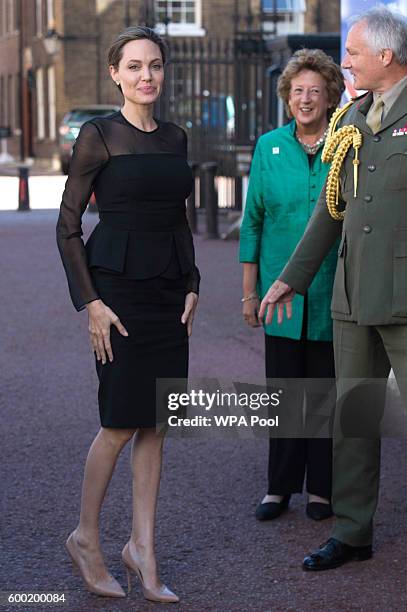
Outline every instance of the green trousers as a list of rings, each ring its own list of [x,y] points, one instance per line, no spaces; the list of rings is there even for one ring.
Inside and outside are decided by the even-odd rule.
[[[380,468],[380,422],[384,408],[386,381],[392,367],[394,372],[404,404],[407,405],[407,326],[402,325],[370,326],[360,326],[352,322],[334,320],[334,345],[338,400],[335,418],[333,446],[333,484],[332,499],[333,509],[337,519],[332,536],[349,545],[362,546],[371,544],[373,535],[373,519],[378,500]]]

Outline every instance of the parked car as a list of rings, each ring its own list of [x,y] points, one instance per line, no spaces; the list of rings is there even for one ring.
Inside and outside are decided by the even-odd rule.
[[[227,135],[231,137],[234,133],[235,127],[235,111],[234,100],[232,96],[221,94],[205,98],[202,103],[202,125],[203,125],[209,128],[225,130]]]
[[[174,109],[174,113],[180,123],[185,125],[189,129],[198,126],[202,126],[210,130],[221,131],[229,137],[234,136],[235,126],[235,109],[233,96],[222,94],[211,95],[206,89],[201,97],[197,99],[191,99],[178,102]]]
[[[93,117],[110,115],[114,112],[119,110],[121,106],[113,105],[91,105],[87,106],[77,106],[66,114],[63,118],[59,128],[59,154],[62,173],[68,174],[70,160],[72,153],[72,149],[80,129],[83,123],[93,118]]]

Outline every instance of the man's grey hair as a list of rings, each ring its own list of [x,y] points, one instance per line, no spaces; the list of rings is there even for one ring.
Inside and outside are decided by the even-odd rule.
[[[395,60],[400,64],[407,65],[407,19],[399,13],[393,12],[383,5],[379,5],[367,11],[351,18],[348,23],[352,26],[360,22],[366,22],[366,28],[365,35],[368,42],[372,49],[377,53],[385,49],[390,49],[393,51]]]

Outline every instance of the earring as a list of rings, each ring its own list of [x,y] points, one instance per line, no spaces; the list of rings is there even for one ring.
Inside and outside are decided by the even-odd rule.
[[[116,85],[119,86],[120,84],[120,82],[118,81],[116,81]]]

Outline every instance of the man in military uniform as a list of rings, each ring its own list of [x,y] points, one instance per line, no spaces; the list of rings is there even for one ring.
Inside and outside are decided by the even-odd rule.
[[[361,135],[361,145],[357,152],[349,148],[340,173],[341,199],[346,211],[344,215],[327,208],[326,185],[304,235],[292,257],[276,282],[271,286],[262,303],[259,316],[263,317],[267,309],[266,323],[270,321],[277,306],[278,320],[282,320],[284,306],[289,317],[294,292],[304,294],[327,253],[338,236],[342,234],[331,307],[334,321],[334,342],[338,397],[352,385],[351,379],[386,379],[393,368],[403,399],[407,402],[407,21],[385,8],[375,8],[356,18],[349,32],[342,66],[352,73],[356,89],[368,90],[367,94],[356,99],[341,118],[340,125]],[[337,519],[332,536],[325,544],[304,559],[303,569],[319,570],[337,567],[352,559],[365,560],[372,556],[373,518],[377,504],[380,464],[380,438],[347,438],[336,423],[334,436],[333,481],[333,509]],[[370,408],[359,404],[353,410]]]

